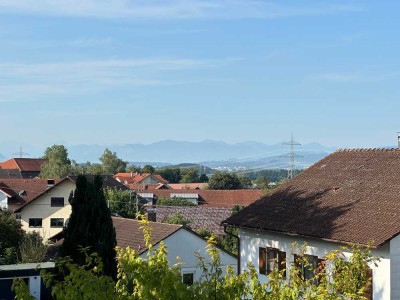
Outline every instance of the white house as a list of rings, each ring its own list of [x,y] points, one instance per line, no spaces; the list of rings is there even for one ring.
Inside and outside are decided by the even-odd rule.
[[[400,299],[400,235],[400,149],[357,149],[337,151],[318,162],[302,173],[236,214],[223,221],[223,225],[239,227],[240,248],[239,267],[243,270],[249,262],[259,267],[259,281],[265,282],[269,262],[286,260],[286,267],[293,260],[296,253],[291,253],[291,243],[296,242],[300,245],[307,243],[306,253],[315,266],[327,253],[344,245],[354,243],[364,246],[370,245],[373,255],[381,258],[377,266],[371,265],[372,286],[371,299]]]
[[[153,222],[148,222],[151,229],[151,241],[156,249],[162,240],[168,249],[168,261],[170,266],[178,262],[182,262],[181,268],[182,278],[185,283],[190,284],[200,279],[202,272],[198,265],[199,262],[195,254],[197,252],[209,261],[210,259],[206,251],[207,242],[195,232],[181,225],[168,224]],[[137,251],[142,258],[146,260],[148,248],[146,248],[140,222],[136,220],[113,217],[113,223],[116,231],[117,245],[124,248],[128,246]],[[237,257],[226,251],[218,247],[221,261],[221,266],[224,271],[228,265],[233,266],[237,271]]]

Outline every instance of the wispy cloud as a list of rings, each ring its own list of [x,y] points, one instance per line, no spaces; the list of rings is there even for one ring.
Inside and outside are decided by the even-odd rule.
[[[361,82],[365,83],[372,82],[380,82],[400,77],[400,71],[384,72],[368,72],[358,71],[356,72],[333,72],[325,73],[314,75],[309,76],[308,79],[311,80],[331,82],[337,82],[348,83]]]
[[[168,19],[211,18],[225,18],[229,19],[246,18],[257,18],[270,19],[284,17],[299,16],[322,15],[341,12],[347,12],[360,11],[359,7],[341,2],[332,1],[321,3],[317,1],[313,5],[303,3],[295,5],[283,5],[279,1],[247,0],[172,0],[168,1],[162,0],[111,0],[107,1],[99,0],[65,0],[61,1],[45,0],[39,0],[35,1],[27,0],[0,0],[0,7],[3,11],[7,10],[13,12],[57,16],[89,17],[102,18],[145,18]]]
[[[117,88],[127,88],[184,84],[184,81],[171,79],[176,72],[187,72],[210,68],[217,68],[234,62],[238,59],[228,58],[224,59],[207,60],[185,59],[153,59],[109,60],[84,61],[34,64],[0,63],[0,102],[9,101],[9,99],[24,98],[34,95],[38,96],[55,95],[72,95],[97,92]]]
[[[80,47],[90,47],[99,46],[103,45],[110,44],[114,41],[113,38],[109,37],[98,38],[96,37],[81,37],[83,38],[76,39],[69,42],[70,47],[71,46]]]

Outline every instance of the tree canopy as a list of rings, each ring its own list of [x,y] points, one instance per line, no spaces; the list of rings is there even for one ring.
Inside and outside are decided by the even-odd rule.
[[[60,250],[60,255],[63,257],[70,256],[73,262],[79,265],[84,265],[86,260],[86,255],[80,250],[83,248],[87,250],[87,253],[98,253],[104,264],[104,273],[115,278],[116,270],[116,263],[115,259],[116,255],[115,249],[116,243],[116,233],[112,222],[110,210],[108,209],[102,186],[102,180],[100,176],[95,176],[92,183],[86,176],[79,175],[76,181],[76,189],[70,196],[69,201],[72,207],[72,211],[68,225],[64,229],[64,241]]]
[[[11,264],[16,263],[17,257],[17,252],[19,244],[22,240],[24,236],[24,232],[21,228],[21,223],[16,220],[13,214],[9,211],[0,209],[0,265],[5,264]]]
[[[114,152],[110,151],[107,147],[104,152],[100,158],[99,159],[102,165],[102,168],[103,174],[114,174],[120,172],[125,172],[128,163],[117,157],[116,152]]]
[[[49,160],[47,163],[43,164],[41,168],[40,177],[45,178],[61,178],[67,175],[71,170],[71,161],[68,157],[68,152],[66,148],[62,145],[54,145],[46,149],[42,158]]]
[[[215,190],[227,190],[242,189],[243,187],[241,182],[238,176],[235,174],[227,172],[215,172],[211,177],[208,183],[208,189]]]

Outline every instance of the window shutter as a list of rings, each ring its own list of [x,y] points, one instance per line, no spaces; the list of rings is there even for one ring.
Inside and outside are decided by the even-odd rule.
[[[369,268],[368,269],[366,272],[366,275],[367,279],[369,282],[365,292],[364,295],[365,298],[371,300],[373,299],[373,270]]]
[[[283,274],[283,278],[287,279],[286,278],[286,252],[280,251],[278,253],[278,271],[280,272],[284,270]]]
[[[262,274],[266,274],[266,248],[261,248],[260,246],[259,251],[259,273]]]

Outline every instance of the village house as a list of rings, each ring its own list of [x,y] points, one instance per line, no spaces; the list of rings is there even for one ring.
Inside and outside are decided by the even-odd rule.
[[[197,253],[204,257],[209,262],[210,258],[206,251],[207,241],[193,231],[181,225],[157,223],[155,222],[149,222],[148,226],[151,228],[151,242],[154,248],[158,248],[162,240],[168,249],[167,257],[170,267],[177,263],[182,262],[181,269],[182,281],[189,285],[194,282],[199,281],[202,274],[202,270],[199,266],[199,261],[195,254]],[[116,233],[117,245],[123,248],[128,246],[138,252],[141,258],[146,259],[148,250],[145,244],[140,222],[137,220],[113,217],[113,222]],[[236,272],[237,268],[237,257],[219,247],[218,248],[221,267],[224,273],[228,265],[233,267]]]
[[[259,267],[259,280],[265,283],[268,263],[286,260],[286,267],[290,267],[296,253],[291,253],[291,246],[295,241],[300,245],[307,243],[306,252],[309,256],[309,261],[315,266],[328,252],[350,243],[371,247],[373,256],[381,257],[378,266],[370,265],[372,281],[371,299],[400,299],[400,286],[398,282],[400,270],[400,149],[356,149],[337,151],[318,162],[293,179],[283,184],[271,193],[240,211],[223,222],[223,226],[233,226],[239,229],[240,246],[239,267],[242,271],[249,262]]]
[[[130,173],[118,173],[113,176],[116,180],[124,184],[129,187],[129,189],[137,191],[143,191],[149,189],[169,189],[168,181],[164,179],[161,175],[155,174],[145,173],[134,172]]]
[[[0,162],[0,178],[25,178],[23,179],[35,178],[39,176],[41,170],[41,166],[48,161],[47,159],[33,158],[13,158],[4,162]]]
[[[77,176],[69,176],[57,182],[49,180],[48,182],[49,186],[44,191],[28,201],[26,203],[14,210],[17,218],[22,223],[22,229],[28,232],[36,231],[40,233],[44,239],[47,239],[62,231],[63,227],[66,223],[71,213],[71,206],[68,201],[71,192],[75,190]],[[104,189],[113,188],[124,190],[129,190],[126,186],[117,181],[111,176],[102,176]],[[89,180],[94,178],[94,176],[87,175]]]

